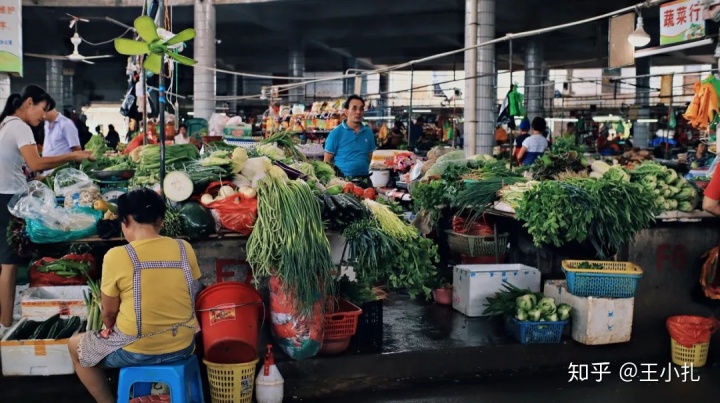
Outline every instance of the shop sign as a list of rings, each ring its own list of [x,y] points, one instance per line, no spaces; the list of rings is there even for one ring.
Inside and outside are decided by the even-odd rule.
[[[22,29],[21,0],[0,0],[0,72],[9,73],[14,73],[20,76],[23,76],[22,47]]]
[[[663,4],[660,7],[660,46],[667,45],[676,44],[692,40],[701,39],[705,37],[705,21],[703,13],[703,9],[702,0],[681,0]]]

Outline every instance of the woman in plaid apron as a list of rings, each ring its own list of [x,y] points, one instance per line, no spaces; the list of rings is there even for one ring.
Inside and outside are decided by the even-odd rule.
[[[118,201],[118,215],[122,222],[123,232],[130,243],[123,248],[115,248],[107,253],[102,276],[111,276],[119,256],[130,261],[132,268],[132,279],[127,284],[131,289],[132,299],[117,298],[117,308],[112,304],[113,297],[106,295],[106,286],[111,281],[103,281],[103,319],[106,329],[96,332],[89,332],[76,335],[68,342],[77,375],[97,402],[115,402],[114,394],[106,381],[103,368],[117,368],[129,366],[150,365],[180,360],[194,353],[193,335],[197,329],[194,307],[199,271],[194,253],[189,257],[191,248],[183,241],[161,237],[159,233],[165,209],[164,201],[150,189],[140,189],[123,196]],[[152,314],[155,322],[165,314],[158,310],[157,304],[150,301],[143,303],[143,298],[170,300],[180,292],[189,294],[189,306],[173,306],[173,312],[182,315],[185,319],[153,331],[143,330],[143,315]],[[177,338],[188,339],[185,343],[179,340],[184,347],[170,353],[164,352],[156,354],[131,352],[124,348],[153,337],[158,337],[175,342]],[[161,287],[142,288],[142,277],[148,273],[161,273],[164,277],[176,270],[182,271],[184,282],[163,283]],[[130,307],[134,314],[134,332],[122,331],[116,322],[119,312],[129,312]],[[137,248],[144,248],[145,256],[180,256],[179,260],[140,260]]]

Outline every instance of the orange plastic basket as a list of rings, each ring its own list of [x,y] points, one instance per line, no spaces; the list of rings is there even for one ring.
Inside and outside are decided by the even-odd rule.
[[[324,317],[325,321],[324,330],[324,340],[332,340],[352,337],[356,333],[357,329],[358,319],[362,312],[360,308],[353,304],[343,299],[338,299],[336,304],[332,304],[327,308],[333,308],[328,310]]]

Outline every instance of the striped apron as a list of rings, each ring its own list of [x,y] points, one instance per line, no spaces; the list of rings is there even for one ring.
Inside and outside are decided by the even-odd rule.
[[[85,333],[79,342],[78,354],[81,367],[95,367],[108,355],[141,339],[168,332],[172,332],[175,337],[180,326],[196,330],[196,326],[187,325],[195,319],[195,294],[193,290],[193,283],[192,270],[189,263],[186,250],[183,241],[177,240],[181,254],[181,261],[140,261],[134,248],[129,244],[125,246],[133,266],[133,299],[136,322],[136,335],[123,334],[115,324],[112,332],[107,339],[101,337],[99,331]],[[141,271],[148,269],[179,269],[183,270],[191,301],[191,316],[186,322],[176,324],[164,330],[147,334],[142,334],[141,289]]]

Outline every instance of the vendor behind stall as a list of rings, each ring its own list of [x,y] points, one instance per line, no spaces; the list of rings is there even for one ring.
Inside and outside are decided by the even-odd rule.
[[[4,233],[9,224],[11,217],[7,207],[13,195],[26,191],[27,183],[23,168],[24,164],[36,173],[57,167],[65,163],[73,161],[81,162],[86,159],[92,159],[90,152],[80,151],[49,157],[40,157],[31,127],[41,125],[46,111],[54,109],[55,102],[45,90],[35,85],[29,85],[19,94],[10,95],[0,117],[0,227]],[[24,263],[8,242],[7,236],[0,236],[0,337],[12,324],[17,270],[20,264]]]
[[[115,402],[115,397],[110,388],[102,368],[117,368],[157,364],[185,359],[194,353],[194,338],[196,331],[195,296],[199,288],[200,271],[195,253],[187,242],[160,236],[159,232],[162,226],[166,208],[165,203],[159,195],[150,189],[142,188],[119,197],[117,206],[123,234],[128,241],[128,245],[111,249],[104,257],[101,286],[102,310],[104,330],[74,335],[69,341],[68,347],[77,375],[97,402],[107,403]]]
[[[705,166],[711,159],[711,156],[708,151],[707,146],[704,142],[698,141],[695,146],[697,150],[693,153],[688,153],[686,162],[691,165],[692,169],[694,169]]]
[[[538,158],[545,152],[549,144],[548,140],[544,136],[545,131],[546,133],[547,125],[545,119],[540,117],[535,117],[533,120],[531,125],[532,129],[532,135],[527,138],[523,141],[522,146],[518,154],[518,160],[522,162],[523,165],[532,165],[535,161]]]
[[[372,154],[376,149],[374,134],[370,128],[362,124],[365,110],[365,101],[357,95],[351,95],[344,104],[345,113],[348,118],[328,134],[325,144],[324,162],[335,165],[336,169],[342,177],[368,177]]]

